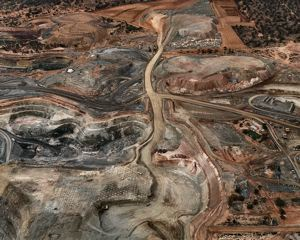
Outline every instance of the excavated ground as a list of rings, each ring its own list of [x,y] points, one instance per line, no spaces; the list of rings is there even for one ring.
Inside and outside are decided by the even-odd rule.
[[[275,48],[253,50],[252,54],[236,53],[220,48],[222,41],[218,24],[209,1],[195,0],[124,1],[118,0],[64,1],[27,0],[0,1],[0,239],[11,240],[69,240],[125,240],[238,239],[298,239],[300,203],[299,166],[300,132],[299,121],[299,73],[297,69],[298,45],[294,44]],[[251,101],[265,95],[281,101],[258,102],[271,111],[256,108]]]

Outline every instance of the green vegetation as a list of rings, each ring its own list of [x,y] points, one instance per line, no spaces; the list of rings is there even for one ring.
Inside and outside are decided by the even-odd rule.
[[[285,215],[286,213],[284,209],[282,208],[280,208],[280,213],[281,215]]]
[[[134,25],[127,25],[126,28],[127,31],[138,31],[142,29],[143,28],[132,26]]]
[[[298,197],[294,198],[291,199],[294,204],[300,205],[300,198],[296,198]]]
[[[262,203],[266,203],[267,201],[268,200],[264,197],[263,197],[260,199]]]
[[[247,209],[253,209],[253,207],[254,207],[252,203],[247,203]]]
[[[252,139],[256,141],[260,139],[261,139],[262,136],[255,132],[251,130],[244,130],[243,133],[247,135],[252,138]]]
[[[277,206],[281,208],[286,206],[286,205],[285,201],[280,198],[276,198],[275,203]]]
[[[228,205],[232,207],[233,206],[234,202],[239,201],[244,201],[245,199],[243,196],[235,194],[233,194],[229,196],[228,201]]]

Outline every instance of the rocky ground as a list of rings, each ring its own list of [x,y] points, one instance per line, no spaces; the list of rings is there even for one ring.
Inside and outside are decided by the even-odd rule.
[[[218,19],[214,14],[215,8],[207,1],[190,0],[146,1],[4,1],[0,2],[0,240],[52,240],[56,239],[101,240],[216,239],[281,239],[297,239],[299,230],[300,192],[299,182],[300,116],[298,53],[298,44],[290,42],[287,46],[243,50],[223,48]],[[251,14],[246,6],[249,2],[241,1],[238,6],[257,19],[257,11]],[[275,28],[281,24],[274,16]],[[255,6],[262,7],[258,1]]]

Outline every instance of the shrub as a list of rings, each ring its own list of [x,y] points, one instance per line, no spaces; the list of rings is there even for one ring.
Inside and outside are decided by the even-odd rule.
[[[282,208],[283,207],[286,205],[285,201],[280,198],[276,198],[275,203],[277,206]]]
[[[247,203],[247,209],[253,209],[253,204],[251,203]]]

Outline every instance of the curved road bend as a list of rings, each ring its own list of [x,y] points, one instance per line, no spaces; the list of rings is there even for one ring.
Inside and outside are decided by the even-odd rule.
[[[273,140],[277,146],[280,151],[285,154],[285,155],[293,167],[297,175],[297,178],[300,179],[300,172],[297,166],[287,151],[281,144],[276,133],[276,132],[272,126],[268,121],[266,124],[266,125],[271,136]]]
[[[167,98],[163,94],[156,93],[152,85],[153,71],[160,58],[167,43],[174,32],[174,28],[171,26],[164,39],[163,38],[163,33],[159,32],[158,43],[158,50],[156,53],[147,65],[145,72],[145,89],[151,103],[153,114],[153,132],[151,137],[140,153],[140,156],[142,160],[152,172],[155,175],[155,170],[151,164],[151,158],[152,152],[155,147],[162,138],[164,134],[165,128],[165,123],[163,115],[163,100]],[[207,233],[206,226],[200,229],[198,228],[203,224],[209,219],[213,219],[211,215],[218,215],[222,210],[222,205],[220,201],[209,208],[208,212],[204,211],[198,216],[196,215],[193,223],[197,222],[197,225],[192,234],[196,234],[198,236],[206,236]],[[211,202],[213,197],[216,197],[215,192],[212,190],[219,181],[218,174],[211,174],[215,171],[208,172],[207,168],[212,168],[216,170],[213,166],[210,166],[211,162],[207,162],[205,166],[201,165],[207,170],[205,174],[210,174],[208,178],[209,186],[209,201]],[[156,196],[157,200],[162,197],[160,193],[162,186],[158,183],[158,187]],[[191,237],[190,232],[187,232],[185,236],[189,239]],[[158,182],[159,180],[159,176],[155,176]],[[169,96],[169,99],[172,100],[172,96]],[[172,18],[169,23],[172,24]],[[157,203],[160,201],[156,201]]]
[[[261,122],[261,119],[265,120],[269,131],[272,138],[280,150],[285,154],[295,170],[298,178],[300,178],[300,172],[299,170],[287,152],[281,145],[278,140],[278,138],[274,130],[270,124],[269,125],[268,121],[272,122],[286,126],[298,129],[300,129],[300,126],[296,125],[283,121],[271,118],[271,117],[266,116],[241,110],[226,106],[216,104],[199,100],[196,100],[188,98],[175,95],[165,94],[158,94],[164,99],[176,100],[189,103],[206,107],[223,111],[226,111],[234,113],[239,114],[246,117],[255,119]]]
[[[256,110],[260,112],[263,112],[267,114],[276,114],[276,115],[284,117],[288,119],[292,118],[298,121],[300,121],[300,117],[290,114],[288,114],[280,112],[272,111],[264,109],[257,107],[253,104],[253,100],[257,97],[264,96],[266,96],[266,94],[259,94],[257,95],[251,96],[248,101],[249,106]],[[283,96],[285,95],[279,95],[279,97]]]
[[[7,133],[7,132],[2,129],[0,129],[0,136],[3,140],[4,138],[5,144],[5,159],[3,159],[6,163],[9,162],[10,157],[12,148],[12,141],[10,137]]]
[[[254,113],[241,110],[227,106],[217,104],[204,101],[200,100],[191,99],[191,98],[174,95],[168,94],[156,94],[158,95],[163,99],[175,100],[189,103],[205,107],[219,110],[223,111],[227,111],[229,112],[238,114],[243,116],[261,121],[260,119],[276,123],[293,128],[300,129],[300,126],[296,125],[283,121],[275,119],[271,117],[266,116]]]
[[[157,93],[155,91],[152,85],[152,81],[153,73],[154,68],[158,62],[164,50],[164,48],[168,42],[168,41],[172,34],[174,29],[171,27],[168,31],[164,40],[162,40],[163,36],[163,33],[159,33],[159,37],[157,38],[161,39],[158,43],[158,50],[151,60],[149,62],[147,65],[145,72],[145,78],[144,82],[145,86],[145,90],[150,100],[153,112],[153,133],[151,141],[148,143],[147,147],[151,147],[150,151],[152,151],[155,146],[161,138],[164,133],[165,129],[165,127],[163,115],[162,111],[163,109],[163,98]]]

